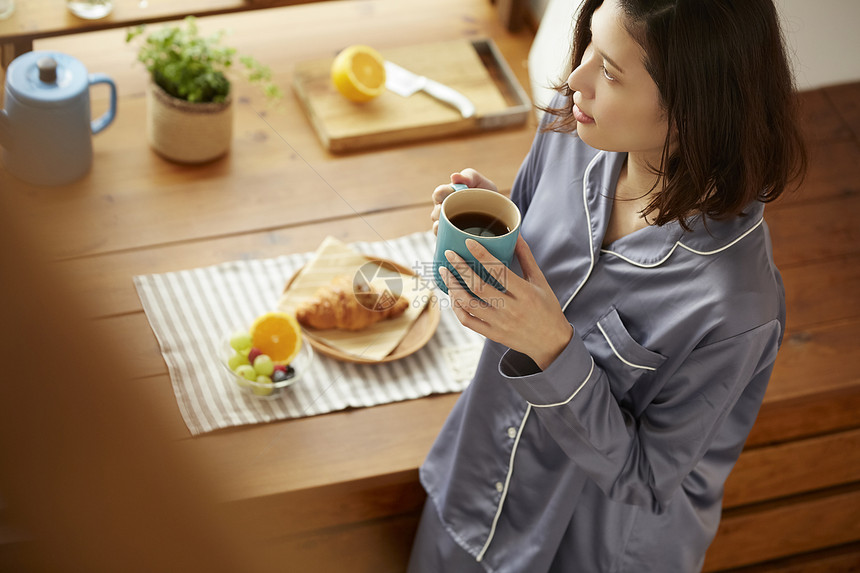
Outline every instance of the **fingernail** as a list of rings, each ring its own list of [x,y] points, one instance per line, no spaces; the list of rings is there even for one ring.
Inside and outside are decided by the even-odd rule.
[[[456,262],[456,256],[457,256],[455,252],[451,250],[446,250],[444,254],[445,254],[446,259],[450,262]]]

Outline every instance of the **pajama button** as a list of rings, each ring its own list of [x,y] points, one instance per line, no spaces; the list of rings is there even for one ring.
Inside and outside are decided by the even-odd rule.
[[[517,433],[517,432],[516,428],[512,427],[507,428],[507,433],[508,437],[512,439],[516,437]]]
[[[501,493],[502,492],[504,488],[504,484],[503,483],[499,481],[500,482],[496,482],[495,486],[497,491]]]

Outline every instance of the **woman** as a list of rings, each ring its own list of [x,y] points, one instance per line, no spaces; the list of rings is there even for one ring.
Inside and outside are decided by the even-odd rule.
[[[784,291],[773,260],[762,208],[805,170],[805,154],[794,116],[792,81],[772,0],[585,0],[575,28],[572,72],[549,108],[511,192],[524,216],[512,273],[496,273],[506,292],[482,284],[453,252],[447,255],[475,293],[493,303],[476,307],[470,294],[445,272],[454,310],[461,323],[488,338],[474,379],[455,406],[422,467],[421,480],[429,495],[410,560],[409,572],[698,572],[720,519],[723,484],[738,457],[759,409],[785,327]],[[492,182],[472,169],[451,176],[451,182],[496,189]],[[501,265],[474,242],[469,249],[492,273]],[[434,220],[450,185],[434,190]]]

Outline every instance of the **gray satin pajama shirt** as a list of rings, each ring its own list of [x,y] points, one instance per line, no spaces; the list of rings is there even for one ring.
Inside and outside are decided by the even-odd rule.
[[[694,219],[691,233],[675,223],[644,228],[601,248],[617,179],[626,154],[597,151],[571,134],[539,133],[515,181],[512,196],[524,214],[522,232],[575,332],[568,345],[546,371],[541,371],[528,357],[488,340],[475,376],[454,407],[419,473],[429,501],[427,511],[440,535],[418,535],[409,571],[459,572],[463,566],[430,564],[439,544],[450,544],[480,570],[509,573],[572,572],[685,573],[699,571],[720,519],[723,484],[738,457],[759,410],[785,326],[784,288],[774,263],[762,203],[750,204],[744,216],[724,221]]]

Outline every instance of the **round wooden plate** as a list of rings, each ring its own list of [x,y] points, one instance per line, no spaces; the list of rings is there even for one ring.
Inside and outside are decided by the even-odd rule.
[[[404,337],[396,347],[387,356],[380,360],[365,359],[355,355],[345,353],[327,344],[316,336],[313,329],[302,326],[302,330],[306,338],[313,348],[319,353],[341,361],[362,364],[378,364],[390,362],[401,359],[412,354],[423,347],[432,337],[440,321],[441,313],[438,299],[435,294],[431,292],[431,297],[422,311],[412,324]],[[420,276],[412,270],[391,260],[369,256],[365,256],[366,261],[375,262],[388,269],[394,269],[403,274],[414,276]],[[295,280],[304,268],[303,266],[290,278],[285,287],[284,292],[288,291]]]

